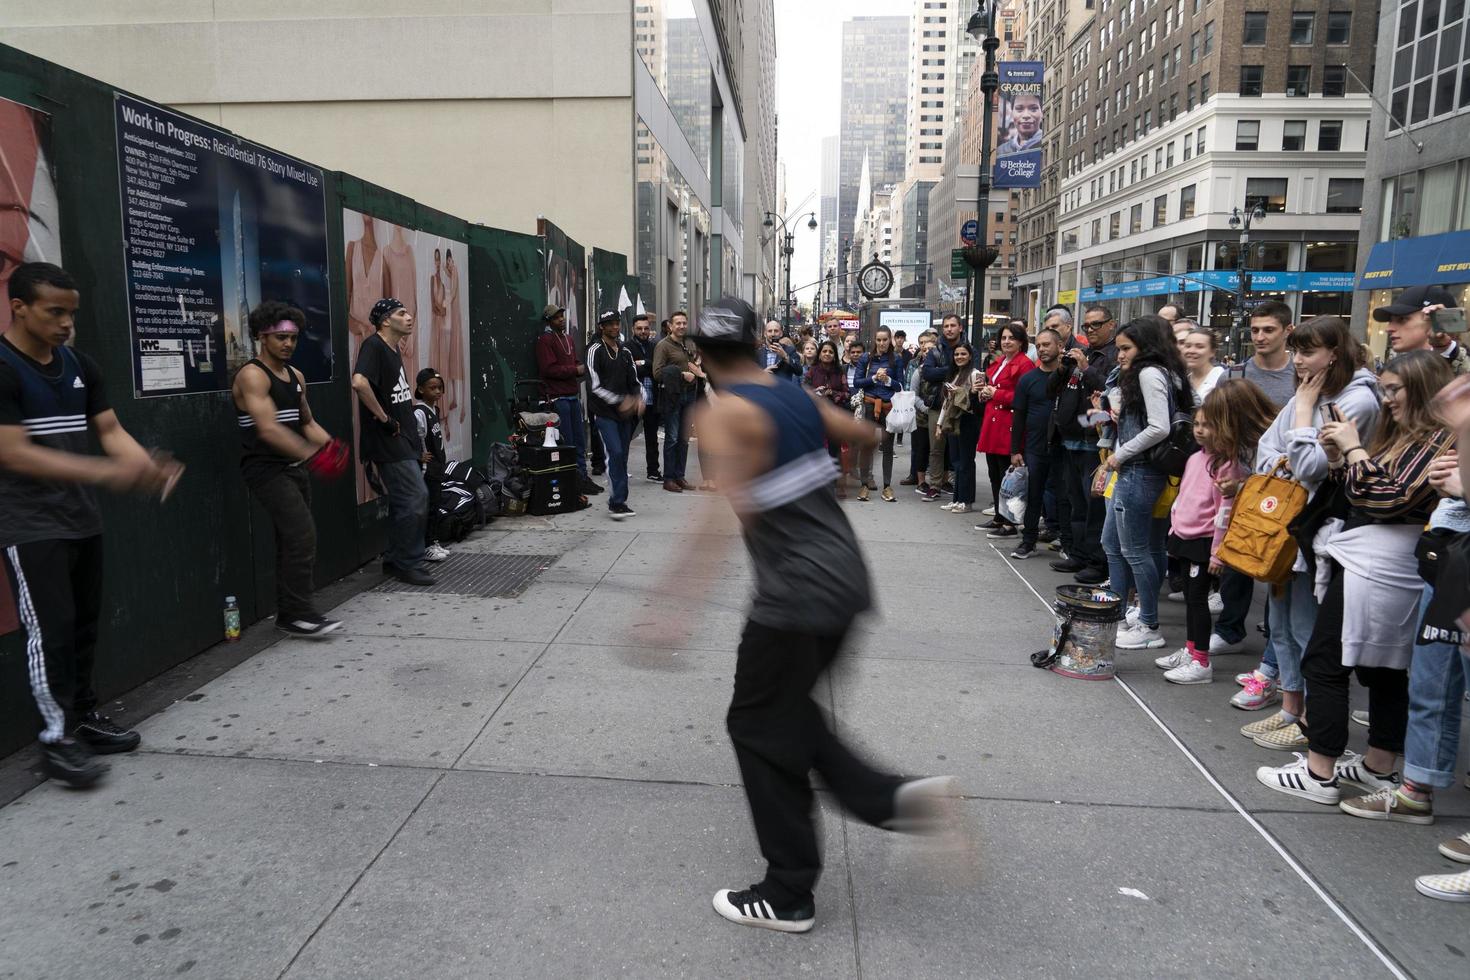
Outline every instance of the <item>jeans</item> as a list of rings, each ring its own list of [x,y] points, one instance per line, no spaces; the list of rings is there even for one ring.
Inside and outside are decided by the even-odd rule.
[[[952,459],[954,467],[954,503],[974,504],[976,495],[976,466],[977,446],[982,419],[979,415],[971,413],[960,416],[958,423],[958,433],[946,433],[947,452]],[[931,473],[931,485],[937,487],[938,483],[933,483]]]
[[[1268,600],[1270,639],[1268,648],[1275,653],[1280,690],[1287,692],[1303,691],[1302,659],[1318,619],[1318,604],[1313,593],[1313,577],[1310,572],[1293,573],[1279,596],[1273,587]]]
[[[1346,666],[1342,663],[1342,642],[1344,595],[1344,570],[1333,562],[1331,583],[1319,608],[1313,633],[1302,659],[1303,679],[1310,682],[1306,692],[1306,731],[1311,751],[1333,758],[1340,757],[1346,749],[1349,736],[1350,682],[1354,676],[1369,692],[1369,718],[1368,745],[1397,755],[1404,750],[1408,707],[1408,671],[1386,667]],[[1320,556],[1318,561],[1328,561],[1327,556]]]
[[[276,551],[276,613],[278,621],[321,619],[312,602],[313,576],[316,548],[316,531],[310,507],[311,496],[308,476],[299,466],[286,469],[259,486],[250,487],[250,492],[266,511],[274,527]]]
[[[661,423],[661,417],[652,405],[646,405],[643,418],[643,434],[645,442],[646,476],[655,477],[661,475],[661,461],[658,435]]]
[[[685,480],[688,451],[688,441],[686,433],[685,416],[693,405],[693,401],[686,403],[678,403],[663,415],[664,433],[664,446],[663,451],[664,461],[663,476],[666,481],[673,480]]]
[[[1047,490],[1060,475],[1061,457],[1057,452],[1026,452],[1025,463],[1028,473],[1027,500],[1021,541],[1023,545],[1036,546],[1040,523],[1045,510],[1044,502]],[[1060,533],[1063,549],[1070,557],[1072,530],[1068,522],[1060,522]],[[1057,500],[1059,507],[1067,504],[1065,495],[1058,495]]]
[[[769,865],[764,879],[757,887],[762,897],[778,907],[809,904],[822,866],[810,772],[815,769],[846,810],[869,824],[880,825],[894,816],[894,795],[902,779],[878,771],[852,751],[829,729],[821,709],[811,696],[814,685],[838,657],[844,637],[801,634],[747,622],[738,650],[732,699],[727,715],[727,724],[761,850]]]
[[[384,562],[403,570],[420,569],[424,563],[425,537],[427,521],[428,493],[420,464],[416,459],[373,463],[388,499],[389,507],[388,544],[383,556]]]
[[[628,451],[636,423],[636,418],[612,418],[598,415],[594,420],[604,448],[607,474],[610,482],[609,507],[626,503],[628,495]]]
[[[932,426],[929,421],[929,416],[925,414],[917,417],[915,426],[910,443],[910,458],[909,477],[917,481],[926,476],[932,437]]]
[[[1068,551],[1068,555],[1091,567],[1100,568],[1106,564],[1101,545],[1101,535],[1106,513],[1105,500],[1091,496],[1091,477],[1099,462],[1098,452],[1093,449],[1075,450],[1063,448],[1062,453],[1063,465],[1062,482],[1069,498],[1072,527],[1072,544]]]
[[[1232,569],[1224,569],[1219,578],[1219,591],[1223,605],[1223,609],[1213,631],[1228,643],[1235,643],[1244,640],[1246,636],[1246,618],[1252,604],[1254,593],[1254,580]]]
[[[880,426],[881,430],[880,443],[878,447],[860,447],[858,457],[859,480],[865,485],[873,485],[873,462],[875,454],[881,453],[882,460],[883,488],[891,486],[892,476],[895,434],[887,429],[878,419],[872,403],[864,402],[864,418]]]
[[[1158,600],[1166,559],[1167,519],[1156,519],[1151,514],[1167,480],[1164,475],[1146,464],[1136,463],[1121,467],[1107,510],[1102,535],[1102,546],[1108,562],[1111,590],[1124,598],[1130,580],[1137,590],[1141,624],[1152,629],[1158,626]]]
[[[573,447],[579,472],[584,479],[587,474],[587,464],[586,455],[587,443],[583,410],[579,396],[563,396],[554,400],[555,409],[559,417],[558,429],[563,443]]]
[[[1419,785],[1436,788],[1448,788],[1455,784],[1455,767],[1460,738],[1462,707],[1467,678],[1470,674],[1470,656],[1453,643],[1439,642],[1415,645],[1408,681],[1409,710],[1405,746],[1404,776]],[[1433,587],[1426,587],[1420,605],[1420,621],[1433,596]]]

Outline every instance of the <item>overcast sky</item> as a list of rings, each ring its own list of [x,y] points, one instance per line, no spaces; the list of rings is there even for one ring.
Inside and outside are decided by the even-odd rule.
[[[788,208],[799,215],[818,210],[822,137],[837,134],[840,120],[841,22],[859,15],[910,15],[914,0],[775,0],[777,39],[777,96],[779,119],[779,158],[786,168]],[[807,230],[805,222],[792,221],[796,236],[791,279],[798,288],[821,276],[819,232]],[[809,298],[815,287],[797,292]]]

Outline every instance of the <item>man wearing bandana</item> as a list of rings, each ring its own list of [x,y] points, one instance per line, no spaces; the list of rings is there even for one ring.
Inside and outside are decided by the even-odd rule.
[[[359,453],[375,489],[389,499],[388,543],[383,558],[383,572],[409,584],[425,586],[435,582],[424,570],[428,494],[419,461],[422,452],[412,411],[412,389],[406,377],[399,349],[401,343],[413,333],[414,317],[397,298],[383,298],[374,305],[368,317],[376,332],[362,342],[351,380],[352,389],[358,395],[360,430]]]
[[[275,528],[277,605],[276,628],[293,636],[320,638],[338,629],[342,625],[321,615],[312,602],[316,533],[310,507],[310,486],[306,470],[329,480],[341,475],[348,462],[347,446],[324,431],[311,414],[302,373],[289,365],[306,318],[301,310],[284,303],[267,301],[249,313],[249,331],[260,353],[240,368],[231,387],[242,441],[241,472],[251,494],[264,507]]]

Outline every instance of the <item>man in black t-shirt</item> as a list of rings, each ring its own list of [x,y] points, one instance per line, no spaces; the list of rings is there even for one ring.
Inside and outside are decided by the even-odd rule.
[[[90,357],[69,347],[80,297],[75,281],[63,269],[45,262],[18,265],[8,284],[12,324],[0,338],[0,549],[25,638],[30,686],[45,727],[40,735],[45,773],[75,788],[91,785],[108,770],[93,753],[130,752],[138,746],[140,737],[98,714],[92,676],[101,605],[102,563],[101,517],[92,486],[166,497],[183,468],[164,454],[150,454],[122,428],[107,401],[101,374]],[[105,456],[89,453],[89,433],[95,434]]]
[[[419,460],[422,451],[412,410],[412,391],[405,373],[398,345],[414,331],[414,318],[397,298],[383,298],[373,306],[369,319],[377,331],[362,342],[350,384],[358,397],[360,426],[359,452],[374,488],[389,499],[388,546],[384,553],[383,571],[411,585],[433,585],[435,580],[424,571],[428,495]]]

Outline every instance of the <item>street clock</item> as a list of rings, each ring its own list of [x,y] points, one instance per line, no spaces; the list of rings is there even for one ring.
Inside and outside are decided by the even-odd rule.
[[[881,298],[887,296],[893,286],[893,274],[891,270],[886,264],[875,260],[862,268],[859,274],[859,287],[864,296],[869,299]]]

